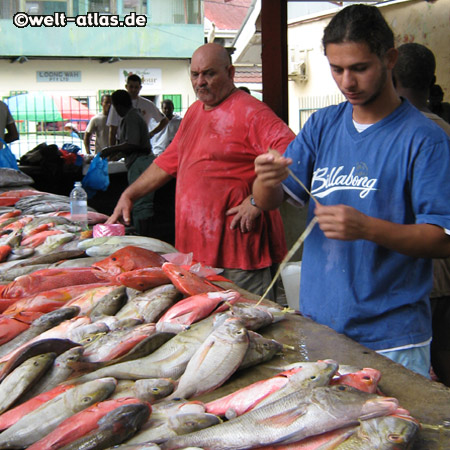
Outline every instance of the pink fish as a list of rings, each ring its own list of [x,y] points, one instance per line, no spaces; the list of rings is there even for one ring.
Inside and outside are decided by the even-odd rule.
[[[0,197],[8,197],[12,196],[21,198],[25,197],[30,196],[45,194],[45,192],[29,189],[22,189],[18,190],[11,190],[0,193]]]
[[[38,395],[23,403],[7,411],[0,416],[0,431],[8,428],[14,424],[25,415],[35,410],[43,404],[75,386],[74,384],[61,384],[48,391]]]
[[[34,217],[32,216],[23,216],[15,221],[6,225],[3,227],[3,231],[7,230],[16,231],[21,229],[27,224],[32,221]]]
[[[123,405],[145,403],[151,409],[151,405],[136,398],[132,397],[124,397],[116,399],[108,400],[97,403],[77,413],[63,421],[59,426],[46,436],[28,447],[28,450],[55,450],[65,446],[78,439],[84,436],[98,427],[97,422],[108,413]]]
[[[87,215],[89,225],[93,225],[99,223],[104,223],[110,217],[104,214],[92,211],[88,211]],[[69,218],[70,220],[71,215],[70,211],[58,211],[53,213],[47,214],[50,216],[62,217]]]
[[[0,262],[4,262],[8,256],[11,252],[12,249],[11,246],[7,245],[1,245],[0,248]]]
[[[240,294],[236,291],[228,290],[226,291],[210,292],[194,295],[179,301],[167,311],[158,321],[158,325],[163,325],[169,323],[186,326],[198,321],[210,315],[215,310],[225,302],[232,304],[241,298]]]
[[[20,298],[41,292],[61,287],[102,282],[102,280],[97,271],[90,268],[49,268],[36,271],[30,274],[20,276],[14,281],[7,285],[1,294],[3,298]]]
[[[282,372],[270,378],[258,381],[250,385],[240,389],[226,396],[217,399],[205,404],[205,411],[215,415],[224,417],[227,411],[232,410],[235,416],[239,416],[252,409],[265,398],[285,386],[289,381],[289,377],[303,369],[301,367],[297,367],[292,369]]]
[[[75,329],[83,325],[89,324],[91,321],[89,317],[85,316],[78,316],[71,319],[66,320],[62,322],[58,325],[46,331],[24,343],[18,347],[7,354],[0,358],[0,363],[5,362],[15,357],[32,344],[36,342],[48,339],[70,339],[70,333]]]

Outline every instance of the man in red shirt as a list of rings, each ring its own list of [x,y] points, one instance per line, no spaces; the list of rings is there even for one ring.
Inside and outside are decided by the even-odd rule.
[[[283,226],[279,210],[264,212],[254,205],[251,191],[254,178],[254,158],[272,148],[282,153],[295,136],[283,121],[276,116],[268,106],[235,87],[233,79],[235,70],[226,49],[217,44],[205,44],[194,52],[191,64],[191,82],[198,99],[188,110],[174,139],[167,149],[122,195],[108,223],[113,223],[121,217],[128,224],[132,203],[141,196],[160,187],[173,177],[177,177],[176,208],[176,248],[183,253],[193,252],[195,260],[210,266],[224,268],[223,275],[249,291],[259,294],[264,292],[271,280],[271,265],[281,262],[286,252]]]

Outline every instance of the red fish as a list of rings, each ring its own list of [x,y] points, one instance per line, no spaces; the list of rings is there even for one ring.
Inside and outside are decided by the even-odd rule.
[[[21,215],[21,211],[19,210],[14,210],[1,214],[0,217],[0,224],[11,218],[16,217]]]
[[[61,234],[64,233],[60,230],[48,230],[48,229],[29,236],[25,238],[21,241],[21,245],[24,246],[30,246],[34,248],[42,244],[43,244],[47,237],[53,235]]]
[[[179,301],[173,306],[159,319],[158,324],[173,323],[186,326],[198,321],[210,315],[217,307],[225,302],[232,304],[239,300],[241,296],[237,291],[227,290],[228,291],[211,292],[195,295]]]
[[[28,232],[27,233],[23,233],[23,237],[26,237],[34,235],[47,230],[54,226],[54,223],[52,222],[48,223],[44,223],[39,225],[32,229]]]
[[[166,262],[162,266],[163,270],[168,276],[177,289],[184,294],[190,296],[203,293],[217,291],[222,291],[223,289],[214,285],[203,278],[176,264]]]
[[[163,257],[157,253],[144,248],[133,246],[127,246],[120,249],[104,259],[93,264],[92,267],[99,269],[103,272],[111,276],[116,276],[121,273],[143,268],[152,267],[159,267],[166,261]]]
[[[2,298],[20,298],[41,292],[53,289],[60,287],[87,284],[100,282],[103,280],[99,276],[98,271],[90,268],[49,268],[36,271],[30,274],[20,276],[14,281],[8,284],[2,292]]]
[[[170,280],[166,273],[162,269],[161,267],[150,267],[146,268],[138,269],[122,273],[116,277],[117,282],[123,285],[137,290],[144,291],[154,287],[160,286],[164,284],[168,284]]]
[[[0,345],[2,345],[15,337],[24,331],[28,329],[33,321],[38,318],[43,314],[39,312],[31,312],[25,311],[9,316],[0,316]]]
[[[12,249],[11,246],[7,245],[1,245],[0,248],[0,262],[4,262],[10,253]]]
[[[45,403],[75,386],[74,384],[59,384],[58,386],[48,391],[38,395],[0,415],[0,431],[8,428],[14,424],[25,415],[33,411]]]
[[[10,197],[12,196],[21,198],[29,196],[45,194],[45,192],[29,189],[24,189],[20,190],[14,190],[6,191],[0,194],[0,197]]]
[[[381,378],[381,372],[375,369],[369,368],[365,368],[361,370],[353,373],[350,373],[337,376],[330,381],[330,385],[340,385],[342,384],[350,386],[365,392],[372,393],[376,393],[378,384]]]
[[[8,230],[16,231],[21,229],[27,224],[32,221],[34,217],[32,216],[23,216],[15,221],[6,225],[3,227],[3,231]]]
[[[6,305],[9,301],[9,306],[6,307],[3,313],[6,315],[9,314],[16,314],[23,311],[47,313],[63,306],[71,300],[87,291],[110,284],[109,283],[101,282],[103,283],[94,283],[70,286],[66,286],[46,291],[30,296],[19,299],[0,299],[0,310],[3,303]]]
[[[63,421],[60,425],[45,437],[28,447],[28,450],[55,450],[65,446],[89,433],[97,428],[98,421],[108,413],[123,405],[145,403],[151,408],[150,404],[133,397],[124,397],[116,399],[108,400],[97,403],[77,413]]]
[[[12,206],[16,204],[20,199],[20,197],[15,197],[11,196],[5,197],[7,196],[0,196],[0,206]]]

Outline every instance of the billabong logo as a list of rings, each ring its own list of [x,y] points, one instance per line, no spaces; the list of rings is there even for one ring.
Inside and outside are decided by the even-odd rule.
[[[367,175],[367,166],[363,163],[358,163],[357,166],[353,166],[348,174],[343,173],[344,169],[344,166],[334,167],[330,169],[329,167],[319,168],[314,171],[312,181],[312,185],[311,193],[315,196],[321,198],[326,196],[335,191],[342,190],[360,190],[359,197],[364,198],[372,191],[376,190],[375,186],[378,180],[375,178],[369,178]]]

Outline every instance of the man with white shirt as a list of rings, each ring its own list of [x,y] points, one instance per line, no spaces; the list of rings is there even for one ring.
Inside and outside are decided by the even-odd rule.
[[[151,236],[174,245],[175,241],[175,201],[176,181],[175,177],[166,184],[155,191],[154,202],[154,213]],[[166,127],[152,138],[151,143],[153,153],[157,156],[163,153],[172,141],[181,123],[182,118],[178,115],[174,113],[174,103],[169,99],[163,100],[161,108],[164,115],[168,118],[169,122]]]
[[[159,110],[152,101],[138,95],[142,87],[142,80],[137,74],[132,74],[127,77],[126,89],[130,95],[132,102],[132,106],[138,110],[146,122],[149,129],[149,139],[162,130],[167,125],[168,120]],[[112,104],[106,124],[109,128],[109,145],[112,146],[117,143],[117,132],[121,119],[113,105]],[[159,124],[153,129],[151,127],[152,120]]]
[[[109,131],[106,123],[111,105],[111,95],[105,93],[101,98],[102,112],[94,116],[90,121],[86,129],[84,137],[84,143],[87,153],[91,155],[91,139],[94,134],[95,136],[95,154],[99,153],[104,148],[108,146]]]

